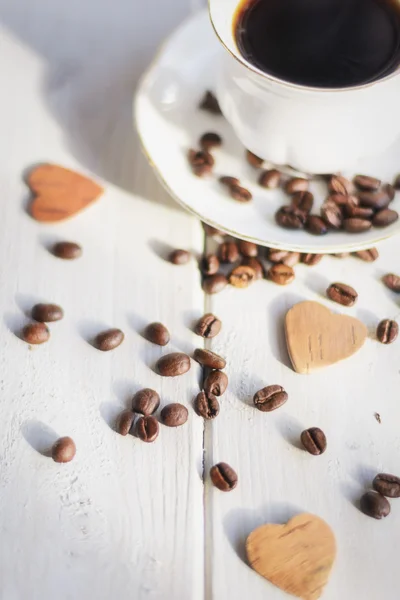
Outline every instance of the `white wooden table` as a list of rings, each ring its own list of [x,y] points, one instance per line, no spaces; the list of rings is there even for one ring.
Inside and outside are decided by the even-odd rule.
[[[259,577],[244,562],[244,539],[253,528],[265,522],[283,522],[300,511],[310,511],[326,519],[337,535],[338,559],[324,597],[328,600],[398,600],[400,501],[392,501],[392,514],[382,523],[363,516],[355,505],[378,471],[400,473],[400,341],[387,348],[372,338],[378,320],[399,315],[399,300],[379,282],[382,273],[399,270],[399,239],[386,243],[376,264],[326,258],[316,267],[298,266],[296,282],[285,290],[263,280],[245,291],[230,288],[214,298],[203,297],[196,263],[177,268],[162,259],[168,247],[182,247],[201,253],[205,241],[199,223],[176,206],[163,191],[143,158],[131,122],[132,93],[138,78],[162,38],[201,2],[185,0],[136,2],[125,0],[0,0],[0,184],[0,306],[1,310],[0,393],[0,600],[118,600],[281,599],[288,596]],[[159,390],[163,404],[176,400],[190,406],[198,390],[200,371],[194,365],[186,376],[170,380],[159,377],[152,368],[164,350],[147,343],[139,334],[144,324],[159,319],[172,331],[171,348],[190,352],[203,341],[191,332],[192,322],[210,310],[223,319],[223,332],[208,346],[227,357],[230,387],[221,402],[221,413],[215,421],[204,424],[191,408],[189,422],[177,431],[163,427],[156,443],[147,445],[132,437],[122,438],[111,429],[115,418],[141,386]],[[289,367],[282,330],[284,312],[299,299],[316,299],[340,311],[324,298],[324,289],[334,280],[350,283],[360,292],[357,306],[345,312],[360,317],[373,334],[356,357],[312,376],[297,376]],[[94,174],[106,184],[106,194],[96,205],[69,222],[51,227],[36,223],[24,212],[28,193],[20,175],[31,164],[46,160]],[[38,300],[61,303],[66,319],[52,326],[50,343],[32,350],[15,335],[27,320],[27,310]],[[250,400],[256,390],[274,382],[286,387],[290,401],[273,414],[256,412]],[[230,463],[240,475],[236,491],[226,495],[209,486],[209,466],[221,460]],[[121,327],[127,335],[123,346],[103,356],[86,342],[89,336],[107,326]],[[322,457],[311,457],[297,447],[302,428],[317,425],[327,432],[328,450]],[[42,453],[58,435],[71,435],[79,448],[74,462],[58,466]],[[54,258],[46,248],[55,239],[77,240],[85,249],[81,260],[69,263]]]

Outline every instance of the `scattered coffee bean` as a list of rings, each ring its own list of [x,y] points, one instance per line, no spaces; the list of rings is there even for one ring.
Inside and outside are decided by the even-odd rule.
[[[303,212],[292,206],[283,206],[276,212],[275,217],[277,224],[284,228],[289,229],[301,229],[304,227],[306,220],[306,216]]]
[[[306,451],[313,455],[319,455],[325,452],[327,445],[326,437],[323,431],[317,427],[312,427],[301,432],[301,441]]]
[[[347,195],[351,194],[352,190],[352,185],[350,181],[344,177],[339,175],[333,175],[330,179],[328,186],[330,191],[334,193],[343,195]]]
[[[360,500],[360,508],[363,513],[368,516],[377,519],[381,519],[389,515],[390,511],[390,505],[387,499],[382,495],[376,492],[369,491],[362,496]]]
[[[391,498],[400,498],[400,478],[390,474],[380,473],[374,478],[373,483],[373,488],[378,492],[384,496]]]
[[[400,174],[398,175],[397,175],[394,181],[393,186],[395,190],[400,190]]]
[[[391,209],[383,209],[375,214],[372,220],[372,224],[376,227],[385,227],[397,221],[399,216],[397,212]]]
[[[133,433],[133,427],[135,418],[135,414],[130,410],[124,410],[120,415],[118,419],[117,426],[117,432],[124,436],[128,435],[129,433]]]
[[[22,332],[22,336],[23,340],[29,344],[34,345],[41,344],[46,342],[50,339],[50,334],[49,330],[45,324],[37,322],[39,323],[32,323],[28,324],[23,328]]]
[[[175,352],[165,355],[158,360],[156,365],[158,373],[163,376],[169,377],[173,377],[182,375],[189,371],[191,365],[189,356],[187,354],[176,352]]]
[[[53,444],[51,452],[52,457],[55,462],[62,463],[66,463],[71,461],[75,457],[76,451],[76,445],[71,437],[66,436],[60,438]]]
[[[381,191],[377,192],[360,192],[359,195],[360,204],[365,207],[369,207],[375,210],[379,210],[387,207],[390,202],[390,197],[386,191]]]
[[[299,263],[301,258],[301,256],[299,252],[287,252],[287,255],[281,259],[283,260],[279,261],[284,265],[292,267]]]
[[[211,92],[207,91],[204,96],[199,105],[200,109],[207,111],[215,115],[221,115],[222,113],[217,99],[215,95]]]
[[[225,242],[220,245],[219,250],[219,255],[221,262],[225,263],[229,263],[231,264],[236,262],[240,257],[238,246],[235,242]]]
[[[199,348],[194,351],[194,359],[200,364],[206,367],[213,369],[224,369],[226,365],[226,360],[217,354],[209,350]]]
[[[169,427],[177,427],[185,424],[188,418],[188,412],[187,408],[183,405],[179,403],[170,403],[163,408],[161,412],[161,419],[164,424]]]
[[[258,248],[256,244],[252,242],[242,240],[240,241],[239,242],[239,250],[240,254],[244,257],[257,257],[258,253]]]
[[[212,483],[216,487],[221,491],[228,492],[234,489],[237,485],[238,477],[235,471],[227,463],[221,462],[212,467],[210,471],[210,475]]]
[[[252,196],[251,192],[247,189],[239,185],[231,185],[229,189],[230,194],[232,198],[239,202],[245,203],[248,202],[252,200]]]
[[[261,173],[258,181],[261,186],[268,189],[273,189],[277,188],[280,184],[282,175],[279,171],[275,169],[267,170]]]
[[[32,309],[32,318],[40,322],[54,322],[62,319],[64,315],[63,310],[60,306],[53,304],[46,304],[40,303],[35,305]]]
[[[283,250],[278,250],[273,248],[269,248],[268,251],[267,257],[270,262],[277,263],[282,263],[284,259],[286,259],[291,253],[291,252]]]
[[[240,265],[232,270],[229,276],[229,283],[233,286],[237,288],[247,288],[256,278],[255,272],[250,266]]]
[[[158,322],[155,322],[150,324],[145,328],[144,333],[144,337],[149,341],[155,344],[160,346],[164,346],[168,344],[170,340],[170,335],[168,330],[163,324]]]
[[[392,343],[397,339],[399,328],[397,322],[393,320],[385,319],[380,322],[377,328],[377,333],[376,331],[377,338],[380,342],[384,344],[388,344]]]
[[[136,413],[138,413],[144,416],[148,416],[154,414],[158,408],[160,404],[160,399],[159,394],[154,390],[149,388],[145,388],[140,390],[133,396],[132,403],[132,410]]]
[[[314,198],[313,194],[307,191],[302,191],[298,192],[295,192],[292,197],[292,205],[296,208],[300,210],[305,213],[309,213],[313,207]]]
[[[341,229],[343,222],[343,218],[341,208],[334,202],[327,200],[321,207],[321,215],[323,219],[331,229]]]
[[[393,186],[389,184],[385,184],[382,189],[388,195],[390,202],[395,198],[395,190]]]
[[[64,241],[65,242],[59,242],[54,245],[52,249],[52,253],[59,258],[63,259],[70,260],[76,259],[82,256],[82,248],[77,243]]]
[[[242,262],[242,265],[250,267],[254,272],[254,276],[255,280],[263,279],[264,275],[264,271],[263,267],[261,263],[257,258],[249,257],[245,257]]]
[[[343,221],[343,227],[347,232],[354,233],[361,233],[366,231],[371,228],[371,223],[369,220],[358,218],[348,218]]]
[[[202,149],[208,151],[215,148],[220,147],[222,144],[222,139],[220,135],[216,133],[212,132],[208,132],[208,133],[203,134],[200,139],[199,143]]]
[[[214,337],[220,332],[222,324],[220,320],[217,317],[210,313],[208,313],[201,317],[195,326],[194,330],[196,334],[205,338],[209,339]]]
[[[308,191],[309,185],[309,180],[305,178],[296,177],[289,179],[286,183],[285,187],[285,191],[289,194],[293,194],[297,192],[301,192]]]
[[[207,395],[212,394],[216,396],[220,396],[223,395],[227,388],[228,384],[228,377],[224,372],[217,370],[214,371],[210,372],[204,381],[203,388]]]
[[[290,283],[294,280],[295,274],[293,268],[289,266],[282,264],[273,264],[267,274],[267,278],[274,282],[280,285],[286,285]]]
[[[135,426],[135,435],[141,440],[147,443],[151,443],[158,437],[159,431],[159,426],[158,422],[156,418],[152,416],[143,416],[138,419]]]
[[[230,187],[234,185],[240,185],[240,181],[238,178],[230,176],[223,176],[219,178],[219,182],[224,185],[228,187]]]
[[[204,278],[202,286],[204,291],[208,294],[213,294],[221,292],[227,285],[228,281],[226,277],[222,274],[216,274],[211,276]]]
[[[343,208],[347,217],[353,218],[370,219],[374,216],[374,209],[366,207],[362,207],[349,201],[347,205]]]
[[[260,168],[263,166],[264,160],[253,153],[247,149],[246,154],[246,158],[248,163],[252,166],[256,168]]]
[[[211,154],[205,150],[201,150],[197,151],[190,149],[188,153],[188,160],[193,172],[196,176],[201,177],[210,173],[211,173],[215,161]]]
[[[383,276],[382,279],[383,282],[388,288],[396,293],[400,293],[400,276],[396,275],[392,273],[390,273]]]
[[[316,215],[308,215],[305,225],[305,229],[309,232],[314,235],[324,235],[328,232],[328,228],[324,220],[320,217]]]
[[[379,254],[377,249],[374,247],[372,248],[355,252],[354,255],[366,262],[373,262],[379,258]]]
[[[270,385],[260,390],[254,395],[253,400],[256,408],[263,412],[269,412],[274,410],[278,408],[284,404],[288,400],[288,395],[285,390],[281,386],[277,385]]]
[[[307,254],[302,254],[301,257],[301,262],[309,266],[313,266],[317,264],[322,260],[323,256],[322,254],[315,254],[309,253]]]
[[[379,179],[373,177],[362,175],[357,175],[353,180],[355,185],[360,189],[370,191],[375,191],[379,189],[381,182]]]
[[[169,261],[173,264],[178,265],[182,265],[186,264],[190,261],[191,255],[188,251],[180,249],[175,249],[177,250],[172,251],[169,256]]]
[[[208,254],[202,258],[200,265],[201,272],[205,275],[213,275],[217,273],[220,267],[220,263],[218,257],[214,254]]]
[[[327,290],[327,294],[330,299],[339,304],[350,307],[354,305],[358,297],[357,292],[351,286],[341,283],[332,283]]]
[[[194,408],[197,414],[202,417],[208,420],[212,419],[219,415],[220,407],[218,400],[213,394],[207,394],[202,390],[197,396],[194,403]]]
[[[116,348],[123,342],[124,338],[124,333],[120,329],[114,328],[105,331],[98,334],[94,340],[94,346],[99,350],[104,351],[108,351],[112,350]]]
[[[224,237],[226,234],[222,231],[215,228],[205,223],[203,223],[203,228],[206,234],[207,235],[211,237]]]

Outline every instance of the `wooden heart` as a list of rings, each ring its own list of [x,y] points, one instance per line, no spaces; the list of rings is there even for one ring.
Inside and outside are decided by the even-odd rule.
[[[254,570],[279,588],[304,600],[317,600],[321,595],[324,587],[328,581],[330,573],[336,554],[336,544],[334,535],[328,524],[318,517],[310,514],[301,514],[291,519],[286,525],[266,524],[254,530],[248,537],[246,543],[247,556],[250,564]]]
[[[367,327],[357,319],[349,316],[334,314],[326,307],[316,302],[306,301],[295,305],[288,311],[285,321],[286,340],[288,350],[294,370],[299,373],[309,373],[316,369],[330,365],[349,357],[361,348],[367,336]]]
[[[78,213],[96,200],[103,191],[102,187],[90,179],[71,170],[53,164],[42,164],[31,170],[27,178],[27,183],[35,197],[31,203],[30,210],[32,217],[41,222],[57,222],[68,218]]]

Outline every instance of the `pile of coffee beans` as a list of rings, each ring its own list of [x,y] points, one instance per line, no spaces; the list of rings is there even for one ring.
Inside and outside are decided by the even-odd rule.
[[[381,519],[386,517],[390,514],[391,508],[390,504],[387,498],[400,498],[400,478],[391,474],[383,473],[379,473],[374,479],[372,483],[373,491],[366,492],[360,499],[360,508],[363,513],[370,517],[377,519]]]

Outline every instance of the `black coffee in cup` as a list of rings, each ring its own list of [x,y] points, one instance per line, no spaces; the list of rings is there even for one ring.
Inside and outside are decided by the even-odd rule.
[[[247,0],[239,6],[234,21],[235,38],[241,54],[251,63],[266,73],[286,81],[306,86],[324,88],[341,88],[361,85],[382,78],[395,70],[400,63],[400,0]]]

